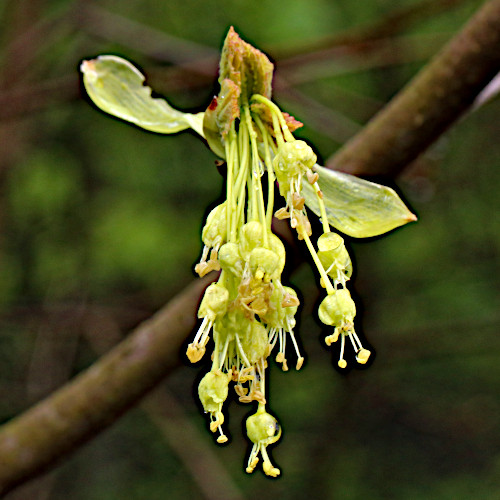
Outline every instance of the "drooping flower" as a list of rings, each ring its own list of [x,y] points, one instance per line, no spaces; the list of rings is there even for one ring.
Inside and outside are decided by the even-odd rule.
[[[302,124],[281,110],[271,100],[273,65],[264,54],[242,40],[231,27],[223,45],[219,76],[220,92],[204,113],[190,114],[175,110],[165,100],[151,97],[151,89],[144,86],[144,77],[132,64],[115,56],[103,56],[82,63],[85,88],[95,104],[108,113],[155,132],[172,133],[191,128],[204,138],[214,153],[225,161],[227,167],[226,200],[211,211],[202,230],[203,251],[195,270],[200,276],[220,270],[218,280],[207,288],[198,311],[201,324],[187,350],[187,357],[194,363],[203,358],[211,335],[214,343],[211,368],[199,383],[198,394],[205,411],[210,414],[210,431],[219,433],[218,442],[225,443],[223,405],[227,398],[231,381],[241,403],[257,402],[257,412],[246,419],[247,436],[253,444],[246,471],[253,472],[261,454],[265,474],[276,477],[281,472],[271,464],[266,448],[280,438],[281,430],[275,418],[267,412],[266,371],[271,353],[277,349],[276,360],[287,371],[287,346],[291,341],[296,358],[296,370],[300,369],[304,361],[294,331],[299,300],[295,291],[281,282],[286,256],[284,244],[272,231],[272,217],[289,220],[299,239],[304,241],[317,268],[326,296],[319,307],[319,319],[334,331],[324,339],[329,346],[341,338],[339,368],[348,366],[344,356],[346,337],[351,341],[357,363],[366,364],[371,352],[364,348],[354,329],[355,305],[346,286],[354,270],[342,236],[331,231],[331,226],[352,237],[367,237],[381,234],[415,219],[392,189],[321,167],[313,150],[305,141],[295,139],[293,132]],[[315,248],[307,207],[321,218],[322,232]],[[275,208],[275,180],[284,202]]]
[[[222,407],[228,395],[228,386],[231,379],[231,375],[218,370],[216,371],[209,371],[202,379],[198,387],[198,394],[204,410],[210,414],[211,423],[210,424],[210,430],[213,432],[219,430],[220,434],[217,440],[220,444],[226,442],[227,438],[224,434],[221,427],[224,421],[224,417],[222,411]]]
[[[248,461],[246,472],[251,473],[255,468],[259,460],[259,452],[262,456],[263,460],[263,470],[267,475],[275,477],[280,474],[280,470],[273,466],[267,452],[266,448],[280,439],[281,435],[281,428],[276,418],[267,412],[263,404],[259,402],[257,412],[249,417],[246,422],[246,426],[247,436],[253,444]]]

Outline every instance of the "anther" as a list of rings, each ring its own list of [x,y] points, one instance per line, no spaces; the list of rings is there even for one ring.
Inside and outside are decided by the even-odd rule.
[[[307,178],[309,183],[311,184],[315,184],[319,179],[319,174],[317,173],[313,173],[312,171],[308,170],[306,173]]]

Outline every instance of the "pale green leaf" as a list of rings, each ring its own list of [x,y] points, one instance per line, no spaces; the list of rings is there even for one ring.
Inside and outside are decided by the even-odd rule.
[[[350,236],[361,238],[379,235],[412,221],[416,221],[416,216],[410,212],[394,190],[386,186],[370,182],[348,174],[335,171],[317,165],[313,168],[320,175],[318,183],[324,196],[324,202],[329,223],[338,230]],[[302,193],[306,200],[306,204],[316,215],[320,216],[319,203],[313,187],[307,182],[303,182],[303,188]]]
[[[138,69],[126,60],[116,56],[108,55],[102,55],[93,60],[83,61],[81,68],[83,75],[83,81],[88,94],[94,103],[105,112],[148,130],[165,134],[174,133],[191,128],[203,137],[203,113],[192,114],[179,111],[171,107],[165,100],[151,97],[151,88],[144,85],[145,78]]]

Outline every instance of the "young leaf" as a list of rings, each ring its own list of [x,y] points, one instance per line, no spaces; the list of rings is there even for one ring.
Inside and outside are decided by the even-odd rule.
[[[240,116],[239,103],[240,88],[230,79],[223,79],[219,96],[213,98],[212,102],[204,113],[203,126],[203,132],[210,148],[213,152],[222,158],[225,158],[225,149],[222,141],[226,138],[228,133],[234,120]]]
[[[223,144],[234,121],[240,117],[240,108],[242,103],[248,103],[254,94],[260,94],[270,99],[271,94],[271,86],[274,67],[265,54],[241,39],[234,29],[230,27],[223,46],[219,71],[219,81],[221,88],[217,98],[213,99],[204,116],[203,131],[209,146],[213,152],[222,158],[225,158],[225,149]]]
[[[223,79],[230,79],[244,94],[245,99],[249,100],[253,94],[260,94],[271,99],[271,88],[274,66],[269,60],[267,56],[257,49],[248,43],[242,40],[232,27],[230,27],[224,43],[221,56],[220,67],[219,82],[222,86]]]
[[[318,183],[324,195],[324,202],[329,223],[338,230],[352,237],[361,238],[379,235],[412,221],[416,221],[416,216],[410,212],[394,190],[388,187],[367,181],[348,174],[335,171],[317,165],[313,168],[320,176]],[[316,215],[321,216],[317,197],[313,188],[308,182],[304,182],[302,193],[306,200],[306,204]]]
[[[174,133],[191,128],[203,137],[203,113],[192,114],[179,111],[173,108],[163,99],[151,97],[151,88],[144,86],[145,77],[129,62],[119,57],[110,55],[102,55],[93,60],[83,61],[81,67],[83,75],[83,81],[88,94],[94,103],[105,112],[151,131],[167,134]]]

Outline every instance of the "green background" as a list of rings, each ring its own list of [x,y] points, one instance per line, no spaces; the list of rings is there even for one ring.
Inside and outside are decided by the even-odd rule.
[[[184,133],[169,137],[147,133],[96,111],[78,88],[79,61],[107,52],[125,56],[145,71],[153,88],[166,94],[173,105],[189,111],[205,109],[216,89],[216,56],[229,26],[276,60],[276,102],[306,124],[296,135],[311,141],[323,162],[418,71],[430,56],[464,24],[481,3],[475,1],[433,2],[447,6],[442,13],[419,11],[411,23],[389,22],[385,51],[366,35],[362,44],[345,41],[320,59],[309,56],[312,48],[325,48],[330,38],[366,27],[368,33],[395,10],[418,6],[418,2],[324,0],[184,1],[0,2],[0,204],[0,419],[7,421],[96,360],[101,343],[114,342],[164,304],[194,278],[192,269],[201,252],[200,232],[207,207],[221,196],[223,181],[215,166],[215,157],[195,134]],[[250,408],[231,401],[228,408],[229,446],[216,446],[194,395],[201,368],[188,366],[181,352],[179,369],[156,391],[155,403],[137,407],[43,478],[11,494],[8,498],[102,500],[235,498],[436,499],[500,499],[499,237],[498,198],[500,150],[500,102],[494,101],[466,116],[394,182],[420,220],[382,238],[348,242],[357,266],[353,286],[359,301],[357,327],[377,353],[372,366],[340,373],[336,367],[337,353],[325,348],[314,311],[321,292],[300,243],[288,260],[306,260],[289,278],[304,299],[298,331],[307,359],[302,371],[284,373],[271,361],[269,396],[271,411],[279,418],[285,433],[271,454],[283,473],[278,480],[267,479],[259,469],[249,476],[243,471],[248,451],[241,424]],[[174,63],[194,60],[204,70],[179,80]],[[162,404],[169,418],[157,417]]]

